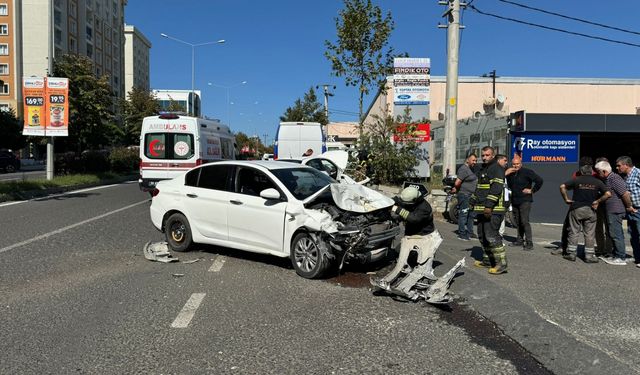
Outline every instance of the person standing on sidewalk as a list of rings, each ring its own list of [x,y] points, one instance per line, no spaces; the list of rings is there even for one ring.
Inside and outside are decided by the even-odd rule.
[[[477,181],[477,176],[472,170],[475,166],[477,162],[477,156],[472,152],[466,159],[464,164],[457,171],[457,177],[452,192],[457,192],[457,199],[459,207],[458,222],[458,237],[460,240],[467,241],[474,236],[474,215],[469,203],[469,199],[476,189]]]
[[[630,193],[632,207],[627,210],[627,222],[630,232],[630,241],[633,251],[634,261],[637,267],[640,267],[640,183],[640,170],[634,166],[631,158],[627,156],[622,156],[616,159],[616,167],[619,172],[626,175],[625,182]]]
[[[504,189],[505,169],[495,159],[495,151],[491,146],[485,146],[481,154],[483,162],[482,168],[479,173],[476,190],[471,198],[471,202],[477,215],[478,223],[477,233],[483,248],[483,259],[475,262],[476,267],[488,267],[489,274],[501,274],[507,272],[507,264],[506,253],[499,230],[505,211],[503,199]]]
[[[606,213],[608,231],[608,235],[611,239],[613,244],[613,256],[600,258],[606,263],[613,265],[626,265],[626,255],[623,226],[623,220],[628,209],[633,209],[630,194],[624,181],[618,174],[612,173],[612,168],[608,161],[601,161],[596,163],[595,168],[598,173],[600,178],[604,180],[607,187],[612,194],[610,199],[606,200]]]
[[[613,246],[612,239],[609,235],[609,228],[607,218],[607,205],[599,205],[597,212],[597,218],[595,234],[595,239],[596,243],[595,252],[596,256],[600,259],[611,257],[613,253]],[[603,179],[595,167],[600,161],[609,162],[609,160],[605,157],[598,157],[595,161],[593,175],[602,180],[606,184],[606,179]],[[612,191],[612,196],[615,194]]]
[[[563,258],[574,262],[576,258],[578,236],[582,230],[584,234],[585,248],[585,257],[584,261],[587,263],[597,263],[598,259],[595,255],[595,229],[597,218],[596,211],[599,205],[612,195],[601,180],[591,175],[592,165],[582,165],[579,170],[581,175],[560,185],[560,190],[562,197],[566,203],[570,205],[569,218],[569,229],[567,246],[567,250],[563,254]],[[573,190],[573,199],[568,199],[567,190]]]
[[[533,194],[537,192],[543,185],[543,179],[532,170],[528,168],[522,167],[522,161],[519,156],[515,156],[512,161],[512,173],[508,173],[507,178],[507,184],[511,192],[511,204],[513,211],[513,216],[517,230],[517,238],[511,245],[521,247],[525,250],[533,250],[533,243],[531,226],[529,222],[530,211],[533,200]]]

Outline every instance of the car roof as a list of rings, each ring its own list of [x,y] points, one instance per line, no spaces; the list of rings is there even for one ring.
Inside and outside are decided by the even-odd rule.
[[[272,160],[226,160],[224,161],[215,162],[216,165],[223,164],[228,164],[242,166],[257,166],[262,167],[269,170],[284,169],[301,168],[311,168],[306,166],[298,164],[292,163],[283,162]]]

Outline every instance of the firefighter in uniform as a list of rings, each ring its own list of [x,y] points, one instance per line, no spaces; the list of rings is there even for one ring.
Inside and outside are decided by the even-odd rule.
[[[505,214],[504,193],[505,170],[503,166],[499,164],[493,148],[488,146],[482,149],[482,156],[483,164],[481,169],[478,173],[478,183],[474,194],[470,200],[474,207],[478,222],[477,232],[483,249],[483,260],[474,262],[477,267],[487,267],[490,274],[501,274],[507,271],[507,261],[505,248],[499,230]],[[507,156],[499,155],[505,158]]]

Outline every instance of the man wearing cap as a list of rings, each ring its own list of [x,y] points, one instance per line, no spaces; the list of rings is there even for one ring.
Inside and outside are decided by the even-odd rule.
[[[478,172],[478,181],[476,189],[471,199],[474,206],[474,210],[477,214],[478,224],[477,232],[483,248],[483,259],[475,262],[477,267],[487,267],[490,274],[501,274],[507,272],[507,264],[506,253],[499,230],[505,214],[504,193],[505,170],[503,166],[497,163],[495,156],[495,150],[489,146],[482,148],[481,156],[483,161],[482,169]]]

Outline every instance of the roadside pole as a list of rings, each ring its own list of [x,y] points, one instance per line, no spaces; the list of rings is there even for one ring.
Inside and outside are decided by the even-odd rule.
[[[447,72],[446,83],[446,100],[445,123],[445,135],[443,147],[443,176],[456,173],[457,136],[456,133],[458,100],[457,96],[458,86],[458,69],[459,47],[460,15],[460,9],[461,5],[460,0],[439,1],[439,5],[445,5],[449,8],[442,16],[448,18],[448,25],[444,25],[448,30]]]

